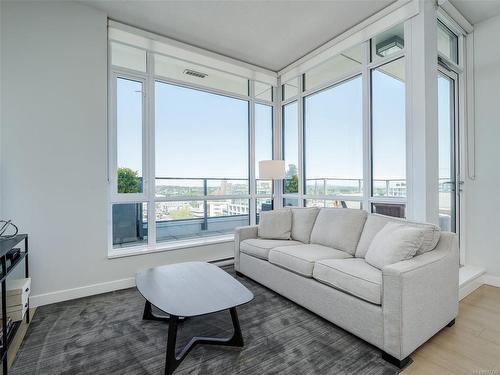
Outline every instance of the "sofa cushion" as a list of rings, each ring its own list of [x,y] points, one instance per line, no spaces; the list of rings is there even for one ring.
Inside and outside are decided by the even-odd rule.
[[[269,253],[270,249],[277,247],[292,246],[301,244],[301,242],[290,240],[280,240],[258,239],[248,239],[240,242],[240,250],[244,253],[261,259],[268,260]]]
[[[258,237],[266,239],[279,239],[286,240],[290,239],[292,223],[292,214],[290,209],[286,208],[282,209],[270,211],[262,211],[259,216]]]
[[[322,208],[317,217],[311,235],[310,243],[318,244],[345,251],[352,255],[354,255],[367,215],[365,211],[353,209],[337,208]]]
[[[382,271],[368,264],[364,259],[354,258],[350,259],[327,259],[317,261],[314,266],[313,278],[328,285],[374,304],[381,305],[382,285]]]
[[[402,219],[376,214],[370,214],[367,219],[356,250],[355,257],[364,258],[370,244],[377,233],[389,222],[401,223],[407,225],[424,229],[424,238],[421,247],[418,249],[416,254],[419,255],[432,250],[436,247],[440,237],[440,228],[434,224],[413,222]]]
[[[307,244],[310,240],[311,232],[315,222],[317,216],[319,212],[319,208],[312,207],[310,208],[292,208],[292,224],[291,237],[293,240],[297,240]]]
[[[422,245],[425,229],[398,223],[387,223],[382,230],[378,232],[372,241],[369,247],[365,257],[366,262],[377,268],[381,269],[386,266],[404,260],[410,259],[414,257],[418,248]]]
[[[269,262],[292,271],[301,275],[308,277],[312,277],[314,262],[318,260],[331,258],[340,259],[351,258],[351,255],[343,251],[319,245],[311,244],[302,244],[304,245],[280,247],[272,249],[269,253]]]

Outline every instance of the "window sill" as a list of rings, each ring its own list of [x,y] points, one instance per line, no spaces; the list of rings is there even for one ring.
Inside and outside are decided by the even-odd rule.
[[[143,255],[153,253],[163,252],[172,250],[176,250],[202,246],[230,242],[234,241],[234,234],[229,234],[227,235],[213,236],[209,237],[175,241],[164,243],[160,243],[153,247],[147,246],[140,246],[116,249],[113,249],[108,252],[108,259],[113,259],[131,256]]]

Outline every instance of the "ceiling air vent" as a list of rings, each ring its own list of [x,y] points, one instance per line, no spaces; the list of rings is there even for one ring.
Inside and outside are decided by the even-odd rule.
[[[202,78],[202,79],[207,77],[207,74],[199,72],[189,69],[185,69],[183,73],[187,75],[196,77],[198,78]]]

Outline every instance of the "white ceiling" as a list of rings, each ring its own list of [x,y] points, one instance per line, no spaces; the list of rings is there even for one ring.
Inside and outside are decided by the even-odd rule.
[[[242,1],[161,1],[139,0],[118,1],[108,0],[81,0],[81,2],[106,12],[110,18],[196,46],[269,69],[278,71],[316,48],[394,2],[396,0],[357,0],[261,1],[250,0]]]
[[[469,22],[473,24],[480,22],[497,15],[500,14],[500,0],[449,0]]]

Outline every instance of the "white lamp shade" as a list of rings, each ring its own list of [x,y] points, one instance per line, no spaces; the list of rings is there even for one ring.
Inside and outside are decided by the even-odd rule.
[[[276,180],[285,178],[285,160],[264,160],[259,162],[259,179],[271,179]]]

